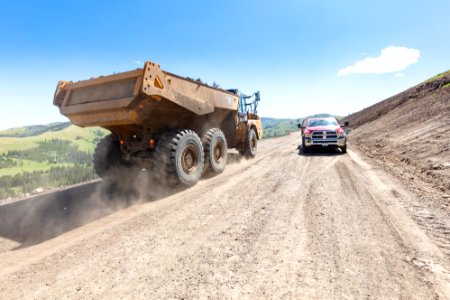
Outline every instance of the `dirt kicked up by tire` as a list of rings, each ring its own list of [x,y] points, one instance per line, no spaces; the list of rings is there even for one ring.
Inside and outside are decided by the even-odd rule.
[[[121,156],[122,156],[119,142],[115,140],[113,135],[109,134],[100,140],[94,152],[93,159],[94,168],[97,174],[102,178],[106,179],[112,177],[116,170],[121,164]]]
[[[103,179],[111,182],[120,181],[124,181],[124,179],[128,179],[132,180],[138,173],[140,169],[137,166],[123,160],[119,141],[117,141],[111,133],[102,139],[98,144],[94,152],[93,161],[94,168],[97,174]]]

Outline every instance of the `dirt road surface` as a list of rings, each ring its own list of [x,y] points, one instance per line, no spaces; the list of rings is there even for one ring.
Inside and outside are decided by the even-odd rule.
[[[105,199],[101,182],[28,200],[0,206],[0,299],[80,299],[101,298],[105,299],[202,298],[225,299],[265,298],[280,299],[450,299],[450,219],[448,215],[427,205],[427,199],[414,194],[392,177],[363,159],[361,154],[351,151],[346,155],[330,152],[322,152],[306,156],[298,152],[300,137],[298,133],[285,137],[262,141],[254,161],[230,162],[223,174],[202,181],[192,188],[170,194],[153,194],[159,187],[146,184],[147,195],[127,207],[121,206],[115,201]]]

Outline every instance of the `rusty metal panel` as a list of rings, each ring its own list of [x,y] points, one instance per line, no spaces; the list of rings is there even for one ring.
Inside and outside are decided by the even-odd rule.
[[[226,114],[214,113],[216,109],[230,111],[237,111],[238,101],[238,96],[223,90],[210,87],[204,84],[181,77],[161,70],[160,66],[152,62],[146,62],[143,69],[75,82],[60,81],[55,92],[54,104],[60,107],[61,114],[65,115],[74,123],[81,126],[107,126],[104,124],[113,124],[114,126],[122,124],[132,124],[143,126],[164,127],[190,124],[196,121],[195,116],[209,116],[213,119],[218,118],[225,118]],[[216,120],[216,124],[220,124],[222,120]]]
[[[132,96],[127,98],[115,99],[108,101],[105,103],[99,103],[95,102],[89,103],[85,103],[77,105],[66,106],[62,108],[63,113],[70,115],[75,114],[89,113],[91,114],[95,112],[101,111],[116,110],[117,107],[124,108],[129,106],[134,99]]]
[[[214,111],[214,106],[210,103],[201,98],[185,94],[185,92],[182,88],[180,79],[169,78],[160,68],[160,66],[151,62],[146,62],[144,70],[142,92],[150,96],[158,96],[169,100],[189,110],[198,115],[202,115],[210,113]],[[183,79],[183,81],[188,81],[187,79]]]
[[[119,81],[107,82],[103,84],[90,86],[83,88],[73,89],[67,104],[65,104],[69,106],[100,101],[109,101],[117,99],[124,98],[133,97],[133,90],[136,82],[136,78],[128,79]]]
[[[100,112],[92,114],[77,114],[71,115],[71,122],[76,125],[83,127],[96,126],[100,126],[104,127],[109,126],[119,126],[130,124],[135,124],[139,121],[139,117],[137,113],[133,111],[127,111],[110,111]]]
[[[229,92],[211,87],[196,81],[189,80],[167,72],[165,73],[172,88],[179,93],[184,95],[197,101],[204,101],[215,107],[220,108],[231,110],[237,110],[239,97],[238,96]]]

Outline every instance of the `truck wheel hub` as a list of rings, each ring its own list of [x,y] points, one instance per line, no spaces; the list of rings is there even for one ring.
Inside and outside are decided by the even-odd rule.
[[[214,148],[214,160],[218,162],[222,159],[223,153],[223,144],[221,142],[217,142],[216,146]]]
[[[196,169],[198,161],[198,155],[196,149],[193,145],[190,145],[183,151],[182,156],[182,160],[181,160],[183,171],[188,174],[192,173]]]

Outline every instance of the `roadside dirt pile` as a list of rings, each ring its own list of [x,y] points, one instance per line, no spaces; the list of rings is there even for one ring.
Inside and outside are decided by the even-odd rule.
[[[416,86],[347,117],[352,129],[349,139],[352,147],[356,147],[364,153],[378,161],[384,167],[404,180],[417,191],[432,198],[438,206],[448,211],[450,210],[450,70]]]

